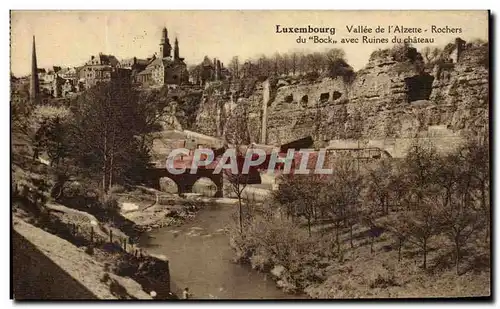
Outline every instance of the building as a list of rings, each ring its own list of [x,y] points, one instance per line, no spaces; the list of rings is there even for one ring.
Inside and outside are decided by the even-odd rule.
[[[140,59],[136,57],[131,58],[120,61],[120,68],[127,69],[131,71],[131,77],[130,75],[131,80],[134,84],[139,82],[137,78],[138,73],[139,73],[145,70],[146,68],[156,57],[154,54],[153,56],[146,59]]]
[[[53,66],[52,69],[49,69],[43,78],[41,83],[45,88],[50,89],[50,94],[54,97],[65,97],[68,95],[82,91],[84,88],[83,82],[80,82],[78,73],[81,68],[79,67],[75,67],[63,68],[59,66]]]
[[[189,82],[189,76],[186,64],[184,62],[184,58],[180,58],[179,43],[176,37],[174,44],[174,53],[173,57],[171,56],[172,48],[168,36],[168,32],[166,28],[163,28],[162,35],[160,42],[160,46],[159,55],[154,57],[143,70],[135,75],[135,81],[140,83],[145,86],[179,85]]]
[[[41,92],[54,97],[62,97],[88,89],[98,84],[113,81],[138,84],[147,87],[151,86],[178,85],[189,83],[189,74],[184,59],[180,55],[179,41],[176,37],[174,42],[173,55],[167,29],[163,27],[160,43],[159,53],[145,59],[134,57],[120,61],[113,55],[108,55],[101,53],[97,55],[92,55],[84,65],[79,67],[65,68],[55,66],[48,70],[37,67],[35,40],[33,36],[32,67],[32,73],[30,79],[30,96],[33,101],[37,100]]]
[[[84,87],[87,89],[97,84],[107,82],[113,80],[126,82],[130,81],[131,70],[120,67],[120,63],[115,56],[100,53],[96,56],[92,56],[78,72],[79,77],[79,81],[83,83]]]
[[[53,71],[47,70],[44,68],[38,68],[37,71],[38,72],[39,90],[45,95],[52,95],[53,89],[53,82],[55,78],[55,75]]]
[[[219,59],[215,58],[211,61],[206,55],[204,59],[199,66],[197,66],[190,71],[190,82],[197,85],[203,86],[210,82],[219,81],[230,80],[230,72]]]

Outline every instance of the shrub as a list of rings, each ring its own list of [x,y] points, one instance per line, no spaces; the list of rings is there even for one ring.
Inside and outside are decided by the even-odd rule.
[[[116,195],[111,193],[107,193],[109,194],[105,194],[101,195],[100,200],[100,206],[102,210],[106,213],[113,215],[119,213],[121,209],[119,202],[118,204],[118,199]]]
[[[326,264],[321,257],[329,254],[324,249],[321,242],[316,238],[308,236],[308,232],[288,220],[283,221],[273,217],[259,213],[254,216],[245,227],[242,235],[236,227],[231,230],[231,244],[236,249],[239,260],[251,264],[252,268],[267,272],[277,266],[284,269],[278,279],[283,288],[292,292],[303,288],[312,283],[321,283],[326,277],[323,269]]]
[[[354,69],[343,59],[336,59],[331,62],[329,69],[329,77],[333,78],[342,77],[346,83],[349,83],[353,81],[355,76]]]
[[[91,244],[85,248],[85,253],[89,255],[93,255],[94,253],[94,248],[92,244]]]
[[[138,269],[138,263],[136,259],[130,255],[126,254],[125,254],[115,261],[115,262],[112,266],[113,272],[120,276],[124,276],[133,277],[136,273]]]
[[[396,286],[398,285],[395,279],[394,274],[382,274],[378,273],[376,278],[371,281],[370,284],[370,288],[386,288],[392,286]]]
[[[317,80],[320,76],[320,74],[318,72],[314,71],[313,72],[309,72],[304,75],[304,78],[309,81],[312,82]]]
[[[382,59],[389,57],[391,54],[391,53],[390,49],[378,49],[374,51],[373,51],[370,56],[369,60]]]
[[[117,194],[126,192],[126,188],[124,186],[120,185],[114,185],[109,189],[109,193],[112,194]]]

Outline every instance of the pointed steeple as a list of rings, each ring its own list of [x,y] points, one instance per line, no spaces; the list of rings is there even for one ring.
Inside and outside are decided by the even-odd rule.
[[[168,36],[168,32],[165,26],[162,31],[162,34],[160,42],[160,56],[161,58],[170,57],[171,55],[171,47]]]
[[[30,98],[32,102],[36,102],[38,100],[39,96],[39,86],[38,71],[36,53],[35,40],[35,36],[33,36],[32,57],[31,77],[30,80]]]
[[[175,38],[174,49],[174,60],[178,60],[180,58],[179,51],[179,45],[177,37]]]
[[[168,42],[168,32],[166,27],[165,26],[162,30],[162,35],[160,44],[163,44]]]

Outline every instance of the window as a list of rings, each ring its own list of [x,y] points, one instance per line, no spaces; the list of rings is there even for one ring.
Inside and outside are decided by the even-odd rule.
[[[301,102],[300,100],[301,105],[307,105],[308,101],[308,95],[304,95],[301,99]]]
[[[337,91],[334,91],[332,97],[333,100],[335,100],[339,99],[342,95],[343,94]]]
[[[408,102],[412,102],[420,100],[428,100],[431,94],[432,90],[432,85],[434,77],[428,74],[423,74],[421,75],[415,76],[405,79],[405,83],[407,88],[407,96]]]

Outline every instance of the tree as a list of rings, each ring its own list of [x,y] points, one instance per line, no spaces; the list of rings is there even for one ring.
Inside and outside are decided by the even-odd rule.
[[[430,64],[434,63],[440,56],[442,52],[439,48],[432,48],[428,46],[425,46],[421,51],[422,56],[425,62],[425,63]]]
[[[469,198],[470,193],[462,190],[466,188],[470,189],[468,185],[467,185],[451,196],[449,202],[450,206],[444,207],[443,223],[445,235],[453,242],[455,249],[455,263],[457,276],[459,273],[459,268],[461,257],[462,248],[466,245],[470,237],[475,232],[484,224],[484,221],[480,220],[480,216],[473,208]]]
[[[442,197],[439,201],[443,204],[444,213],[443,218],[443,223],[445,235],[453,242],[455,249],[455,259],[456,273],[459,274],[459,267],[461,259],[462,248],[466,245],[473,234],[485,226],[488,231],[489,218],[485,215],[485,203],[483,191],[488,189],[484,186],[488,176],[488,155],[486,150],[474,139],[470,139],[466,144],[459,148],[458,152],[450,154],[443,159],[440,171],[442,184],[444,193]]]
[[[141,146],[145,146],[147,135],[152,132],[160,130],[159,121],[169,113],[167,104],[168,90],[164,87],[161,91],[155,90],[139,93],[137,97],[137,101],[136,105],[137,113],[141,117],[136,117],[134,128],[138,135],[141,141]]]
[[[38,146],[46,150],[48,156],[51,163],[56,166],[70,154],[70,142],[68,141],[69,135],[67,134],[68,124],[64,119],[57,117],[51,121],[44,123],[42,128],[37,135],[37,140],[39,141]]]
[[[234,150],[237,162],[236,163],[238,167],[238,171],[235,173],[229,169],[225,169],[224,173],[230,185],[230,189],[236,196],[238,200],[239,218],[240,233],[243,233],[243,219],[242,198],[243,192],[246,187],[247,186],[250,174],[243,174],[242,171],[243,162],[245,157],[245,149],[244,145],[248,145],[250,140],[247,122],[247,112],[245,106],[239,106],[240,108],[234,109],[226,123],[224,130],[224,134],[225,144]]]
[[[282,74],[286,75],[287,76],[289,75],[291,66],[291,56],[287,53],[282,56],[280,66]]]
[[[235,79],[239,79],[240,77],[240,67],[239,60],[238,56],[234,56],[231,60],[228,67],[230,71],[233,78]]]
[[[292,73],[295,77],[295,75],[297,71],[297,65],[298,57],[296,52],[293,52],[291,58],[291,67]]]
[[[290,175],[281,175],[279,181],[280,179],[280,185],[278,190],[272,192],[273,198],[277,203],[280,207],[281,212],[285,211],[287,219],[292,219],[292,222],[295,215],[295,203],[297,199],[297,195],[298,191],[296,185],[297,183],[294,178],[290,177]]]
[[[295,218],[302,216],[306,219],[309,237],[312,233],[311,228],[314,220],[317,218],[317,213],[325,204],[328,198],[323,194],[327,192],[324,188],[326,187],[326,182],[318,175],[283,175],[281,178],[282,182],[278,191],[274,192],[274,199],[287,211],[287,217],[291,217],[293,222]]]
[[[389,160],[383,160],[374,168],[368,169],[366,180],[367,184],[367,189],[366,198],[368,203],[373,203],[377,206],[377,210],[386,215],[389,213],[390,196],[391,190],[391,185],[393,177],[392,165],[390,164]]]
[[[362,179],[360,174],[355,168],[355,161],[351,158],[337,160],[335,167],[335,171],[332,182],[334,184],[336,193],[334,201],[335,200],[344,221],[345,225],[349,226],[350,238],[350,245],[353,249],[353,226],[358,222],[360,211],[360,205],[362,186]]]
[[[406,207],[405,215],[402,219],[408,227],[410,237],[409,241],[416,245],[422,250],[423,258],[423,268],[426,269],[427,265],[427,256],[429,240],[441,231],[442,205],[437,205],[436,200],[439,196],[440,190],[437,169],[439,165],[438,155],[435,148],[431,145],[424,145],[417,143],[412,147],[402,163],[405,176],[404,181],[407,183],[403,198],[403,202]]]
[[[470,173],[473,198],[478,201],[480,211],[482,212],[482,220],[485,225],[485,242],[488,242],[490,235],[490,215],[491,211],[490,200],[490,182],[489,147],[489,141],[488,132],[484,131],[483,133],[475,137],[470,137],[464,146],[460,149],[460,155],[463,159],[466,170]]]
[[[404,211],[396,213],[393,217],[387,217],[382,221],[382,225],[396,238],[398,250],[398,262],[401,262],[401,257],[402,249],[404,245],[408,239],[410,235],[410,227],[407,220],[410,216],[406,210],[402,210]]]
[[[33,159],[36,161],[41,153],[46,152],[51,163],[58,164],[60,160],[68,156],[70,151],[69,147],[69,125],[73,119],[71,113],[66,107],[42,106],[36,106],[32,112],[25,128],[26,135],[30,137],[33,147]]]
[[[137,101],[137,95],[129,86],[116,82],[96,85],[78,97],[75,107],[75,122],[73,126],[73,138],[76,149],[75,153],[77,161],[85,168],[89,176],[98,175],[101,179],[101,187],[104,194],[116,182],[123,179],[127,169],[131,167],[130,161],[136,159],[141,151],[139,142],[136,137],[145,127],[141,125],[137,128],[136,124],[148,122],[143,119],[144,115],[139,112]]]
[[[188,71],[191,78],[194,84],[198,85],[201,83],[202,79],[202,67],[199,63],[198,65],[193,65],[189,66]]]
[[[409,241],[416,245],[422,250],[423,262],[423,268],[427,269],[427,255],[429,247],[429,242],[432,237],[438,234],[442,231],[441,221],[442,215],[442,208],[436,204],[436,200],[437,196],[427,195],[421,198],[417,208],[403,213],[406,215],[402,218],[403,224],[407,224],[410,236]]]

